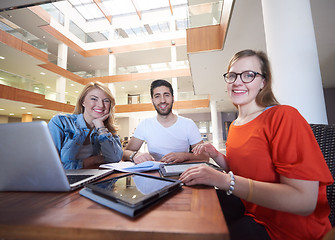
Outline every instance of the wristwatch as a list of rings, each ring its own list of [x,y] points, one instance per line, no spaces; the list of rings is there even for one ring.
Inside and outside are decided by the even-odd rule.
[[[130,161],[134,162],[133,157],[134,159],[134,157],[137,153],[137,151],[134,151],[130,156]]]

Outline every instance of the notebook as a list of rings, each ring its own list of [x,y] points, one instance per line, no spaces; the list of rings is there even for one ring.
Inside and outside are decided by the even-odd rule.
[[[182,187],[182,183],[178,180],[166,179],[150,175],[138,173],[131,173],[98,182],[87,184],[80,192],[80,194],[94,201],[128,216],[132,217],[136,217],[148,210],[154,205],[169,196],[170,196]]]
[[[37,121],[33,122],[0,124],[0,191],[58,191],[62,192],[74,190],[89,182],[94,181],[110,174],[114,171],[110,169],[106,170],[90,169],[64,170],[59,155],[49,131],[47,124],[43,121]],[[72,182],[74,177],[77,181]]]

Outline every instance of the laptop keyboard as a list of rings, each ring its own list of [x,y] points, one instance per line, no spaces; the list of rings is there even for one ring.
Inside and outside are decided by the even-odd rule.
[[[87,178],[92,176],[94,175],[67,175],[68,180],[70,184],[72,184]]]

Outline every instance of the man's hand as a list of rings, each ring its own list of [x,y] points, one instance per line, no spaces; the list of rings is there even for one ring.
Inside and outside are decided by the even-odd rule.
[[[148,153],[142,153],[139,152],[133,157],[133,161],[136,163],[134,164],[138,164],[146,161],[155,161],[155,159]]]
[[[168,154],[166,154],[166,155],[162,157],[160,161],[166,163],[179,163],[183,162],[187,160],[187,153],[181,152],[172,152]]]

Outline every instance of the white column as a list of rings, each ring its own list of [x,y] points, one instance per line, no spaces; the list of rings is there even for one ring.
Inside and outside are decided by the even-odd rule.
[[[64,43],[60,43],[59,45],[58,43],[58,53],[57,64],[58,66],[64,68],[62,69],[67,69],[67,65],[68,47]],[[66,82],[66,78],[62,77],[59,77],[56,82],[57,101],[65,103]]]
[[[262,0],[262,6],[264,22],[266,42],[268,55],[271,63],[273,75],[273,87],[274,93],[280,103],[290,105],[298,109],[300,113],[304,116],[309,123],[319,123],[328,124],[327,118],[320,70],[315,35],[314,31],[310,4],[310,0],[288,0],[274,1]]]
[[[109,76],[117,75],[116,74],[116,58],[114,54],[109,54]],[[108,83],[108,86],[112,93],[114,97],[115,99],[116,97],[116,93],[114,83]]]
[[[212,125],[212,130],[213,146],[217,149],[219,149],[219,140],[218,135],[219,137],[218,130],[219,132],[218,123],[218,119],[217,110],[216,101],[211,99],[210,102],[211,117]]]
[[[176,53],[176,46],[171,46],[171,64],[172,70],[175,70],[176,68],[176,58],[177,60]],[[178,86],[177,79],[176,77],[172,77],[172,85],[174,92],[174,100],[177,101],[178,101]]]
[[[175,70],[176,68],[177,54],[176,47],[174,41],[171,41],[171,64],[172,70]],[[174,101],[178,101],[179,100],[178,93],[178,84],[177,77],[172,77],[172,85],[174,92]],[[176,28],[175,20],[173,16],[170,21],[170,26],[171,32],[174,32]],[[178,111],[176,110],[173,111],[177,114],[178,114]]]

